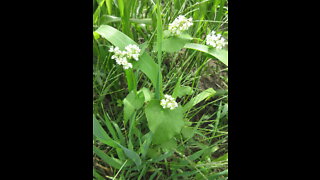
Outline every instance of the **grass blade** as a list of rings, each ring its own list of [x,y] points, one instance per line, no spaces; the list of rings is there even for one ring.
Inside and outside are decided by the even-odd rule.
[[[102,127],[98,121],[95,117],[94,115],[93,117],[93,135],[97,137],[98,139],[99,140],[104,143],[112,147],[116,147],[117,146],[115,141],[109,137],[109,136]]]
[[[98,148],[94,146],[93,145],[93,149],[94,153],[98,156],[105,162],[109,165],[117,169],[121,169],[120,168],[123,163],[124,162],[122,162],[118,159],[110,157]]]
[[[183,108],[183,109],[185,112],[191,109],[191,108],[205,99],[209,98],[215,95],[216,91],[211,88],[208,89],[202,92],[195,97],[190,100]]]

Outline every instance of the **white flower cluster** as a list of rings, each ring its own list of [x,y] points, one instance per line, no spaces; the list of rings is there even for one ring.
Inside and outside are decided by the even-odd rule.
[[[218,49],[223,49],[221,48],[227,44],[228,43],[224,41],[226,40],[220,35],[222,34],[216,34],[215,31],[212,31],[208,36],[207,34],[206,40],[206,44],[209,45]]]
[[[132,58],[136,60],[137,61],[139,60],[138,57],[140,53],[141,49],[140,51],[140,48],[136,45],[131,44],[125,47],[127,55],[127,56],[129,59]]]
[[[138,58],[141,50],[140,49],[137,45],[131,44],[125,47],[126,51],[122,51],[118,48],[120,47],[114,47],[112,46],[109,50],[109,52],[113,52],[114,54],[111,58],[111,59],[115,59],[117,64],[120,65],[122,65],[124,69],[127,69],[132,68],[132,63],[129,63],[127,59],[131,59],[132,58],[136,60],[136,61],[140,60]]]
[[[118,48],[120,47],[111,47],[109,50],[109,52],[114,52],[114,54],[111,58],[111,59],[115,59],[117,64],[120,65],[122,65],[124,69],[127,69],[132,68],[132,64],[127,61],[127,55],[126,51],[122,51]]]
[[[192,20],[192,18],[187,19],[185,16],[180,15],[180,16],[177,17],[173,22],[169,24],[169,28],[168,29],[173,35],[177,35],[181,34],[181,32],[186,30],[191,26],[193,25]]]
[[[164,108],[170,108],[170,110],[172,110],[176,108],[177,106],[178,108],[178,105],[174,98],[171,96],[166,94],[165,96],[164,94],[165,99],[162,99],[160,105]]]

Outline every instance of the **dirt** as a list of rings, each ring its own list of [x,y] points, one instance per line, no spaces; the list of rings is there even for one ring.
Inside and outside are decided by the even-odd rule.
[[[216,60],[213,60],[209,61],[207,68],[203,76],[201,77],[199,85],[200,89],[206,90],[204,89],[213,88],[214,90],[225,89],[223,90],[227,89],[227,83],[222,77],[228,78],[228,75],[226,71],[221,71],[226,68],[225,67],[225,66]]]

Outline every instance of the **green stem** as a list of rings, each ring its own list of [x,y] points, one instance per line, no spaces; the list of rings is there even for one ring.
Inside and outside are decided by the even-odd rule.
[[[113,14],[112,13],[112,0],[106,0],[105,3],[106,1],[107,10],[109,15]]]
[[[134,91],[136,94],[137,92],[137,85],[135,76],[133,72],[132,68],[125,70],[126,80],[127,80],[128,88],[129,92]]]
[[[122,26],[122,30],[125,34],[131,38],[133,38],[133,35],[130,29],[130,25],[131,25],[129,20],[130,18],[130,10],[131,0],[125,0],[127,1],[122,0],[118,0],[118,4],[120,12]]]
[[[157,56],[158,62],[158,72],[157,85],[155,94],[155,98],[159,100],[162,95],[162,90],[161,83],[162,85],[161,71],[162,53],[162,28],[161,11],[160,0],[157,0],[157,4],[156,2],[157,8],[157,48],[158,52]]]

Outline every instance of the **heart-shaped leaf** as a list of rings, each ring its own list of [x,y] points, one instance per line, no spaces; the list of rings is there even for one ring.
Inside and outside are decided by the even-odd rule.
[[[145,111],[148,123],[148,128],[152,131],[154,135],[152,140],[154,144],[161,144],[168,141],[181,131],[181,129],[184,125],[183,116],[183,110],[181,106],[177,107],[177,108],[172,110],[168,109],[164,109],[160,104],[160,100],[151,100],[147,106],[146,107]]]

